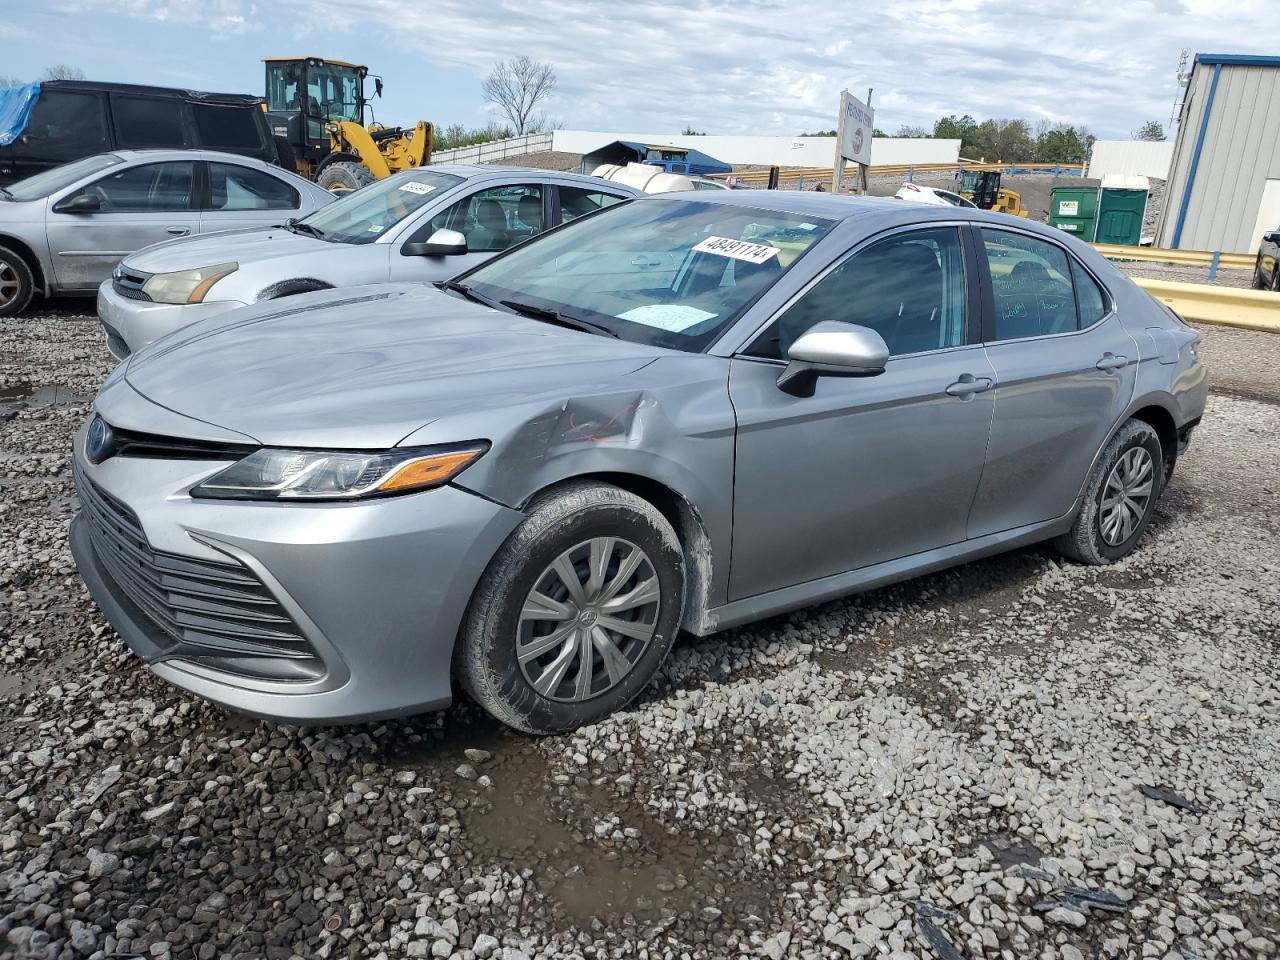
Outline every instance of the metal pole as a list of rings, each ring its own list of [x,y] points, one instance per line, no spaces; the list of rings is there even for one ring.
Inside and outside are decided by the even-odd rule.
[[[858,195],[866,195],[868,192],[868,184],[867,180],[869,165],[860,163],[858,172],[859,178],[859,182]],[[870,109],[872,100],[873,88],[868,88],[867,98],[865,102],[868,109]],[[874,124],[873,126],[873,135],[874,133]]]
[[[1212,257],[1209,269],[1208,281],[1210,284],[1215,283],[1221,255],[1221,251],[1213,251]]]
[[[841,91],[839,114],[836,136],[831,192],[839,193],[843,176],[844,162],[842,148],[845,126],[845,97],[848,93],[847,87]]]

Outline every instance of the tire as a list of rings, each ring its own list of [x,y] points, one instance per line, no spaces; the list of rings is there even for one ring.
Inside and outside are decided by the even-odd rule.
[[[1162,448],[1156,431],[1144,421],[1128,420],[1107,445],[1087,483],[1082,505],[1070,531],[1053,541],[1063,556],[1084,564],[1103,565],[1118,561],[1132,552],[1145,530],[1167,480]],[[1128,484],[1128,499],[1138,510],[1122,508],[1119,514],[1107,507],[1106,501]]]
[[[326,166],[317,174],[316,182],[321,188],[335,192],[348,192],[357,190],[373,182],[373,173],[361,163],[352,161],[337,161]]]
[[[1272,276],[1270,289],[1274,292],[1280,293],[1280,263],[1277,264]]]
[[[9,248],[0,247],[0,317],[16,316],[26,309],[34,294],[35,285],[31,270],[23,258]]]
[[[1268,285],[1262,271],[1260,260],[1255,269],[1252,280],[1252,289],[1257,290],[1264,290],[1268,289]],[[1277,276],[1280,277],[1280,270],[1277,270]]]
[[[523,522],[501,547],[478,584],[466,615],[455,657],[455,671],[464,690],[493,717],[517,730],[538,735],[563,733],[597,721],[626,706],[648,685],[670,650],[679,628],[684,595],[684,556],[676,534],[662,514],[648,502],[620,488],[597,483],[572,482],[532,500]],[[581,599],[576,602],[557,566],[577,578]],[[592,559],[605,558],[604,576],[588,576]],[[593,669],[583,677],[584,644]],[[612,603],[616,618],[598,609]],[[621,657],[610,657],[611,671],[604,655],[609,648]],[[625,634],[608,625],[627,623]],[[637,600],[631,607],[619,605],[628,599]],[[524,665],[516,652],[524,646]]]

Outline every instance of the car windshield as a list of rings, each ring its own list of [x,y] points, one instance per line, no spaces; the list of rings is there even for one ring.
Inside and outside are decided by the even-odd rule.
[[[357,244],[371,243],[387,230],[433,200],[435,196],[461,182],[462,178],[451,174],[418,170],[395,175],[350,193],[300,221],[314,232],[319,232],[323,239],[338,242]]]
[[[7,199],[18,201],[25,201],[45,198],[85,177],[101,171],[109,167],[123,162],[122,158],[111,154],[100,154],[75,161],[15,182],[6,188]]]
[[[572,325],[575,319],[624,339],[693,351],[701,350],[729,326],[757,297],[776,282],[833,224],[826,219],[705,201],[652,199],[621,203],[525,244],[460,278],[463,287],[484,299],[516,309],[524,306]]]

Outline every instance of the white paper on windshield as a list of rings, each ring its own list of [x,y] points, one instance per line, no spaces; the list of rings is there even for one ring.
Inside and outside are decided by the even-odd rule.
[[[769,245],[715,236],[710,236],[693,247],[693,251],[704,252],[757,264],[763,263],[780,252],[778,248]]]
[[[715,313],[680,304],[654,304],[634,308],[618,316],[622,319],[672,332],[681,332],[717,315]]]
[[[399,186],[399,190],[421,195],[425,195],[433,192],[435,188],[433,186],[414,181],[410,181]]]

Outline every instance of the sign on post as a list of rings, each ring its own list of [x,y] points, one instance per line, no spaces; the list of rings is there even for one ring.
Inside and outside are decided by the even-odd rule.
[[[836,154],[833,173],[832,192],[839,192],[843,175],[843,168],[846,161],[857,163],[859,167],[859,193],[866,192],[866,169],[870,163],[874,124],[874,111],[869,105],[872,91],[868,91],[867,104],[850,95],[847,89],[842,91],[836,142]]]

